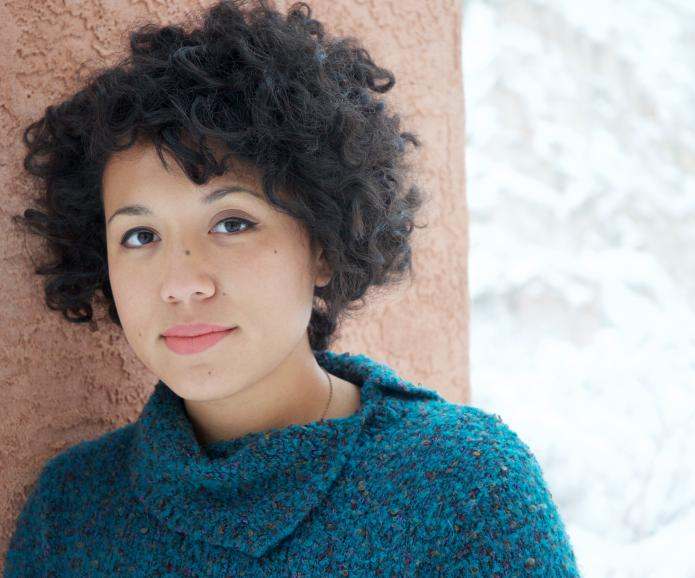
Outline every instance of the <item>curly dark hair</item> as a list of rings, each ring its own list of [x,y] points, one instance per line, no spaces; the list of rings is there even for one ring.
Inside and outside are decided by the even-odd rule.
[[[249,10],[241,10],[244,0],[221,1],[205,9],[197,26],[140,24],[129,33],[130,52],[114,66],[93,71],[79,91],[57,105],[48,106],[43,117],[24,128],[23,141],[28,148],[23,165],[30,174],[43,179],[40,198],[34,200],[43,210],[28,209],[12,218],[47,240],[54,261],[37,266],[35,273],[49,276],[44,283],[46,305],[74,323],[88,322],[96,330],[91,301],[101,292],[111,320],[121,327],[108,276],[102,185],[102,172],[111,153],[128,148],[141,137],[153,142],[163,163],[162,146],[171,153],[190,179],[198,185],[229,170],[224,161],[231,157],[258,168],[266,200],[301,222],[309,232],[312,247],[321,246],[334,275],[325,287],[316,287],[308,337],[313,350],[326,349],[334,341],[341,318],[363,307],[367,288],[398,283],[412,270],[409,238],[415,225],[412,219],[426,197],[417,184],[405,184],[411,166],[405,160],[405,142],[422,146],[415,134],[399,131],[400,118],[372,93],[385,93],[395,85],[394,73],[377,65],[355,37],[330,38],[305,2],[293,3],[284,17],[269,1],[257,0]],[[208,138],[220,143],[228,153],[220,163],[207,147]]]

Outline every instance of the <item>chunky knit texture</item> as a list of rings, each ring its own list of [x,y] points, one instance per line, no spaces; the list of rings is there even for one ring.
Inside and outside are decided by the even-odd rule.
[[[354,415],[248,434],[233,440],[199,445],[181,399],[160,380],[138,420],[93,440],[78,443],[47,462],[18,519],[5,564],[5,577],[53,576],[222,577],[253,576],[364,576],[579,577],[571,544],[537,461],[525,444],[500,418],[473,407],[450,403],[434,391],[400,378],[392,369],[365,356],[324,350],[314,352],[321,367],[360,386],[362,406]]]

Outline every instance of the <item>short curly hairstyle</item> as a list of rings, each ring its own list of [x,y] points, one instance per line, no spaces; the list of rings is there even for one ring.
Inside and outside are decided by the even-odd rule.
[[[411,165],[405,161],[405,143],[422,146],[412,132],[399,132],[400,118],[372,93],[385,93],[395,85],[394,73],[377,65],[355,37],[330,38],[305,2],[294,3],[284,17],[269,0],[257,0],[247,11],[239,0],[217,2],[198,14],[203,21],[180,25],[138,24],[129,34],[129,52],[114,66],[94,70],[78,92],[58,104],[46,107],[44,116],[24,128],[23,141],[28,149],[23,165],[29,173],[42,179],[41,196],[34,200],[43,210],[28,209],[12,219],[47,240],[54,261],[37,266],[35,273],[49,276],[44,283],[46,305],[74,323],[88,322],[95,331],[92,303],[100,290],[112,321],[121,327],[109,282],[101,175],[110,154],[128,147],[142,137],[154,144],[163,163],[162,146],[171,153],[190,179],[198,185],[229,170],[224,161],[230,157],[258,168],[266,200],[301,222],[309,232],[312,247],[321,246],[333,274],[328,285],[316,287],[308,331],[312,350],[326,349],[335,340],[341,319],[364,306],[368,287],[399,283],[412,270],[410,236],[415,225],[413,218],[426,197],[418,184],[406,182]],[[229,152],[221,163],[211,153],[206,141],[211,138]]]

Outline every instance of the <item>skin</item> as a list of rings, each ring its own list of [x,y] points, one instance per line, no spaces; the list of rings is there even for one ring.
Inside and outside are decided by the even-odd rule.
[[[232,163],[233,171],[200,186],[190,181],[174,159],[163,150],[169,169],[163,166],[152,143],[139,141],[129,149],[112,154],[105,168],[102,183],[110,283],[126,340],[139,359],[182,399],[200,444],[238,438],[249,433],[318,421],[329,401],[329,380],[311,352],[307,331],[315,286],[324,286],[331,278],[321,249],[311,251],[308,233],[296,220],[265,201],[257,172],[247,164]],[[162,333],[170,326],[197,322],[211,323],[238,328],[209,349],[188,356],[175,353],[166,346]],[[325,419],[349,416],[360,409],[360,391],[357,385],[331,374],[334,392]],[[259,193],[261,198],[245,193],[233,193],[208,205],[200,202],[204,194],[228,185],[241,185]],[[108,224],[108,220],[119,207],[140,203],[150,209],[153,215],[118,215]],[[255,227],[233,219],[247,219]],[[213,146],[216,155],[223,151]]]

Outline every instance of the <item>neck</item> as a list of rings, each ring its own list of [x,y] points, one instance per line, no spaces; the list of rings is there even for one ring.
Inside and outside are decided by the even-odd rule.
[[[250,433],[282,428],[292,424],[305,424],[319,420],[326,408],[330,393],[330,385],[325,371],[317,362],[309,347],[307,352],[302,348],[294,352],[272,371],[254,384],[223,398],[202,401],[184,400],[185,408],[199,442],[204,445],[219,441],[235,439]],[[329,406],[325,418],[329,418],[332,410]],[[334,386],[339,378],[331,376]]]

